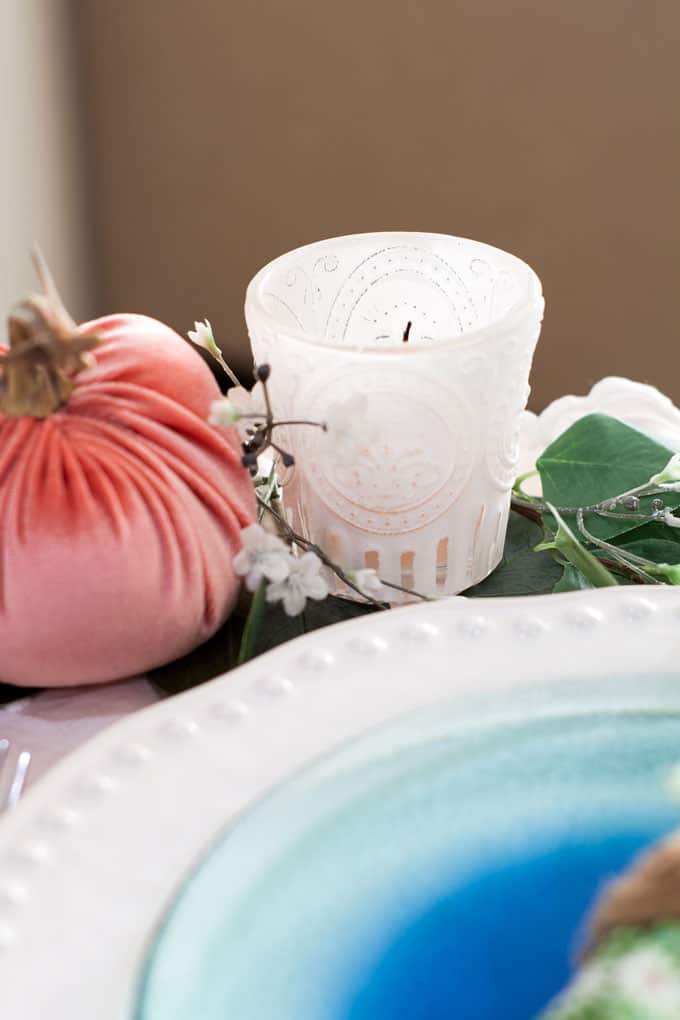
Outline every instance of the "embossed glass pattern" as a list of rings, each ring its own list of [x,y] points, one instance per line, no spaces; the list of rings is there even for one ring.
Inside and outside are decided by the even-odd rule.
[[[518,258],[479,242],[437,234],[383,233],[337,238],[309,245],[280,257],[260,271],[247,289],[246,315],[255,361],[272,364],[272,396],[277,418],[323,421],[330,410],[357,396],[365,396],[367,421],[355,423],[359,437],[351,460],[337,456],[319,429],[291,428],[285,440],[298,461],[283,491],[286,510],[294,527],[323,546],[338,561],[349,568],[374,567],[387,580],[430,594],[454,594],[483,579],[500,562],[517,459],[520,421],[529,392],[528,377],[543,310],[540,282],[532,270]]]

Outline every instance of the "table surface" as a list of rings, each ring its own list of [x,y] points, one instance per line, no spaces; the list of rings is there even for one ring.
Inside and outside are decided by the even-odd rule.
[[[103,729],[124,716],[158,701],[161,697],[146,678],[139,677],[120,682],[104,685],[48,689],[0,707],[0,739],[6,738],[10,743],[8,761],[0,776],[0,804],[4,802],[4,794],[11,777],[14,762],[21,751],[28,750],[31,754],[31,761],[26,780],[26,786],[34,783],[57,761]]]

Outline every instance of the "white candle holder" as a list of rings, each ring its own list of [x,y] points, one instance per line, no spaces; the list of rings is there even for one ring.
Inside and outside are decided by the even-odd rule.
[[[385,579],[428,595],[455,594],[485,578],[501,560],[517,459],[520,418],[529,393],[528,377],[544,308],[540,282],[532,269],[516,257],[482,243],[439,234],[380,232],[325,240],[285,254],[262,269],[251,282],[246,296],[246,315],[255,362],[272,365],[270,390],[276,418],[324,421],[332,408],[358,395],[366,397],[367,438],[350,465],[338,458],[318,428],[291,427],[284,442],[297,461],[284,492],[284,505],[292,526],[347,568],[373,567]],[[409,322],[408,343],[402,340]]]

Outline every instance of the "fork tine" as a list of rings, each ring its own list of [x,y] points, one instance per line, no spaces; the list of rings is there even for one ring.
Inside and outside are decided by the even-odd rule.
[[[9,746],[9,740],[3,737],[0,741],[0,778],[2,777],[8,757]],[[3,789],[4,784],[0,784],[0,813],[2,812],[5,806],[5,801]]]
[[[19,755],[15,769],[14,775],[9,792],[6,805],[8,810],[14,807],[18,801],[22,793],[28,770],[31,760],[31,755],[29,751],[24,750]]]
[[[20,752],[9,785],[9,791],[0,806],[0,810],[14,808],[22,793],[31,759],[30,751],[25,750]],[[8,761],[10,746],[9,740],[5,738],[0,738],[0,772],[1,774]]]

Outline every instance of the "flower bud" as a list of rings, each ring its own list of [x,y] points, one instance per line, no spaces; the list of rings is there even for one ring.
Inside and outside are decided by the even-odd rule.
[[[210,423],[222,426],[229,426],[234,424],[241,419],[242,415],[239,409],[232,403],[228,397],[226,397],[212,402],[209,420]]]
[[[645,567],[645,572],[653,576],[658,577],[668,584],[675,585],[680,585],[680,564],[668,564],[663,563],[652,566]]]
[[[662,470],[650,478],[649,483],[650,486],[656,486],[663,485],[670,482],[680,482],[680,454],[675,453]]]

